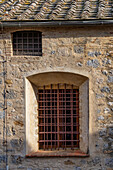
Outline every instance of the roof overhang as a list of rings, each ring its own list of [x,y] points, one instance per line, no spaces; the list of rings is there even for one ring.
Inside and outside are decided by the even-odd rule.
[[[0,24],[0,28],[7,27],[16,27],[14,26],[21,27],[27,27],[25,26],[33,27],[31,26],[35,27],[33,26],[40,27],[44,26],[47,27],[53,27],[58,26],[56,27],[67,26],[82,26],[80,25],[85,26],[85,25],[90,26],[105,25],[109,25],[107,24],[111,25],[113,24],[113,20],[104,20],[100,19],[102,20],[70,20],[72,21],[67,20],[63,20],[57,21],[58,20],[54,21],[56,20],[52,21],[54,20],[50,21],[47,20],[43,21],[1,21]]]

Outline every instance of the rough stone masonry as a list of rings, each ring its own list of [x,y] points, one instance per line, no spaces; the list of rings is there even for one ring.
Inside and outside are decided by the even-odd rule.
[[[89,27],[66,27],[54,28],[56,27],[49,28],[43,27],[38,28],[34,27],[20,28],[12,27],[14,28],[5,28],[0,31],[0,170],[6,169],[6,165],[11,170],[21,169],[24,170],[113,170],[113,26],[106,26],[102,27],[97,26]],[[53,70],[62,71],[69,70],[70,72],[76,70],[79,72],[87,73],[89,76],[90,89],[89,90],[89,150],[89,156],[84,158],[78,157],[66,157],[62,158],[58,157],[50,158],[26,158],[26,153],[25,149],[26,145],[25,134],[26,136],[25,124],[28,122],[25,122],[25,88],[24,79],[28,73],[31,74],[35,71],[40,72],[55,71]],[[36,30],[42,32],[42,56],[14,56],[12,46],[12,33],[15,31],[20,31],[23,30]]]

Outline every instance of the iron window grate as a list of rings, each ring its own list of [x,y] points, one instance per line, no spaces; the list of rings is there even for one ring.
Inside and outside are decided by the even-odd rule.
[[[58,89],[53,89],[52,84],[50,88],[51,89],[46,89],[44,85],[43,89],[38,89],[38,112],[39,140],[39,149],[46,150],[54,150],[65,149],[69,148],[73,150],[74,149],[79,148],[79,90],[77,89],[73,89],[73,85],[71,85],[71,89],[66,89],[66,84],[64,85],[64,89],[60,89],[58,83],[57,88]]]
[[[32,56],[30,55],[35,56],[42,56],[42,33],[37,31],[21,31],[13,33],[13,54],[16,55],[27,55]]]

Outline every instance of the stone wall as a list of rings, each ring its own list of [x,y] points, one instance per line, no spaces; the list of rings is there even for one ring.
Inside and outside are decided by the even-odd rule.
[[[24,170],[91,170],[111,170],[113,166],[113,27],[105,27],[84,27],[76,28],[78,27],[54,28],[29,28],[29,30],[36,30],[42,32],[42,47],[43,53],[42,57],[26,56],[13,56],[12,47],[12,37],[11,33],[14,31],[23,30],[19,28],[4,29],[0,31],[0,170],[4,170],[6,166],[11,170],[21,169]],[[40,72],[49,72],[58,71],[70,72],[87,75],[89,78],[89,146],[89,157],[85,158],[74,157],[58,158],[25,158],[26,151],[25,150],[26,146],[25,127],[25,84],[24,79],[29,75]],[[23,29],[28,31],[28,27]]]

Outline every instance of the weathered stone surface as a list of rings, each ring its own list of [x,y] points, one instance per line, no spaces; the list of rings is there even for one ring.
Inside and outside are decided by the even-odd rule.
[[[112,100],[113,99],[113,95],[111,94],[107,96],[107,98],[108,100]]]
[[[100,53],[102,52],[96,51],[92,52],[88,52],[88,56],[93,57],[97,56],[95,57],[97,57],[102,54]]]
[[[2,79],[0,77],[0,84],[2,84]]]
[[[104,151],[106,148],[107,150],[109,146],[107,142],[106,145],[105,143],[103,147]]]
[[[92,59],[94,60],[88,60],[87,63],[88,66],[95,68],[99,67],[99,65],[100,65],[98,60],[96,59]]]
[[[1,103],[0,101],[0,108],[3,108],[4,107],[4,103]]]
[[[11,130],[9,126],[6,127],[6,132],[7,136],[11,136]]]
[[[4,162],[5,163],[7,159],[6,156],[7,155],[0,155],[0,163]]]
[[[3,77],[6,73],[7,72],[0,72],[0,76]]]
[[[8,79],[4,81],[6,82],[4,83],[8,84],[12,84],[12,80]]]
[[[15,129],[12,125],[11,130],[14,137],[15,134]]]
[[[0,50],[0,56],[2,54],[2,50]]]
[[[101,160],[100,157],[96,156],[96,157],[89,160],[86,162],[91,166],[89,167],[94,166],[95,166],[99,164],[101,164]]]
[[[113,166],[113,158],[106,158],[105,161],[105,165],[112,168]]]
[[[4,111],[0,111],[0,119],[3,119],[5,116],[5,112]]]
[[[92,161],[94,165],[96,165],[100,163],[101,163],[101,158],[97,156],[98,157],[95,157]]]
[[[19,169],[25,170],[26,168],[25,166],[18,166],[18,170]],[[28,169],[29,168],[27,168],[27,169]],[[32,169],[31,168],[31,170],[32,170]]]
[[[63,162],[65,163],[63,164],[68,165],[73,165],[75,163],[70,160],[68,160]]]
[[[108,76],[108,81],[109,83],[113,83],[113,76]]]
[[[96,94],[96,98],[99,99],[104,97],[104,94]]]
[[[111,60],[106,58],[102,61],[104,65],[111,65]]]
[[[110,111],[110,109],[109,108],[105,108],[104,111],[104,113],[109,113]]]
[[[101,89],[101,93],[102,92],[110,93],[110,91],[109,87],[104,87]]]
[[[23,160],[23,156],[19,155],[11,155],[11,160],[13,164],[21,164]]]
[[[109,130],[109,135],[112,135],[113,138],[113,127],[110,127]]]
[[[113,102],[108,102],[108,105],[111,106],[113,105]]]
[[[113,70],[112,68],[109,72],[112,76],[113,74]]]
[[[14,121],[14,124],[22,127],[23,126],[24,126],[23,122],[21,121]]]
[[[74,48],[74,52],[77,53],[83,53],[84,51],[84,47],[78,46],[75,45]]]
[[[102,115],[98,117],[98,120],[104,120],[104,117]]]
[[[25,170],[29,169],[36,170],[70,170],[108,170],[113,168],[111,157],[113,156],[113,132],[112,125],[113,107],[112,81],[113,76],[112,61],[113,55],[110,51],[112,50],[113,38],[111,32],[113,26],[109,27],[95,28],[94,27],[82,28],[73,27],[69,29],[65,27],[59,28],[37,28],[33,27],[28,29],[38,30],[42,32],[42,45],[43,56],[14,56],[12,49],[12,38],[11,33],[14,31],[23,30],[23,28],[12,28],[4,29],[4,41],[6,45],[7,59],[8,63],[4,62],[4,69],[3,66],[3,62],[0,62],[0,169],[6,164],[4,155],[6,155],[6,145],[7,147],[9,169],[20,169]],[[33,143],[33,138],[36,137],[36,150],[38,147],[38,126],[38,112],[36,107],[31,112],[30,116],[33,116],[35,121],[32,123],[30,122],[26,122],[26,113],[27,112],[25,97],[25,78],[27,76],[44,72],[57,72],[68,72],[79,75],[85,76],[89,81],[87,92],[89,96],[80,98],[80,105],[79,105],[80,113],[80,141],[84,140],[84,135],[81,135],[81,132],[85,129],[81,129],[81,123],[83,127],[89,125],[89,130],[83,132],[84,134],[89,132],[89,145],[88,149],[91,156],[84,158],[72,157],[62,158],[58,157],[50,158],[25,158],[26,150],[26,145],[28,145],[28,149],[31,149],[31,142],[29,145],[29,140],[25,141],[26,137],[26,125],[31,123],[31,133],[33,133],[31,140]],[[81,121],[82,115],[81,110],[88,107],[89,117],[89,121],[87,122]],[[1,32],[0,33],[0,48],[3,56],[0,60],[5,59],[3,42]],[[5,101],[4,88],[4,75],[6,80],[6,94],[7,98]],[[88,104],[81,105],[88,97]],[[51,81],[51,77],[49,77],[49,81]],[[39,82],[39,78],[35,81]],[[78,78],[75,82],[79,82]],[[80,90],[80,94],[84,91]],[[7,107],[5,109],[4,102]],[[32,105],[37,105],[37,102]],[[35,128],[33,130],[33,123]],[[7,73],[6,70],[6,64],[7,66]],[[103,161],[105,157],[105,162]],[[7,115],[7,117],[3,116]]]
[[[108,73],[108,71],[107,70],[103,70],[102,73],[103,75],[107,75]]]
[[[81,168],[79,167],[75,167],[75,170],[81,170]]]
[[[7,101],[7,106],[10,106],[11,108],[12,104],[12,103]]]
[[[100,137],[105,136],[106,136],[107,132],[106,128],[104,128],[99,131],[99,135]]]
[[[80,62],[78,62],[77,65],[78,66],[82,67],[83,64]]]
[[[16,92],[12,89],[6,91],[7,93],[6,94],[6,98],[9,99],[15,99],[17,95],[16,96]]]
[[[13,139],[10,141],[12,148],[20,149],[21,148],[23,143],[21,139]]]

